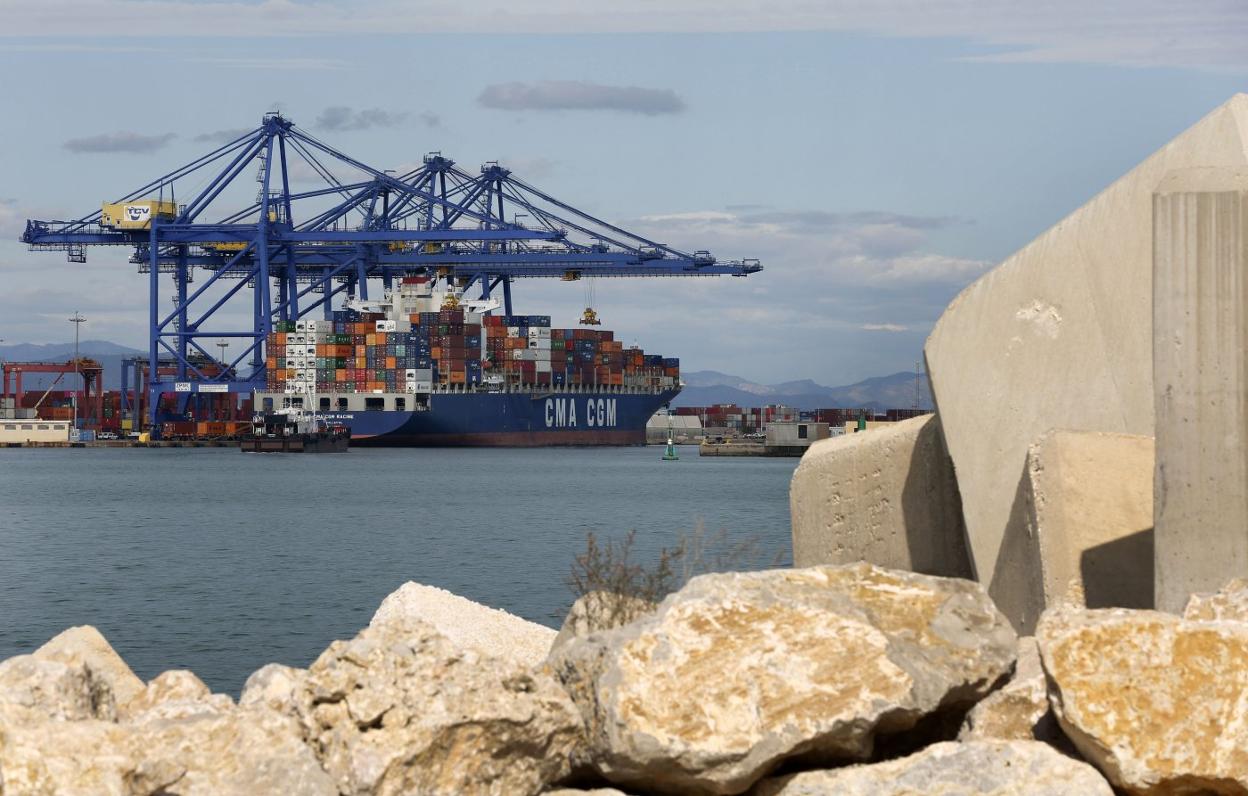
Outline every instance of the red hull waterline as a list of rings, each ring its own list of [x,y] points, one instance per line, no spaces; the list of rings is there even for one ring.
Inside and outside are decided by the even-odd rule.
[[[525,432],[492,432],[449,434],[388,434],[376,436],[353,436],[350,443],[355,447],[555,447],[578,446],[641,446],[646,444],[646,431],[642,430],[580,430]]]

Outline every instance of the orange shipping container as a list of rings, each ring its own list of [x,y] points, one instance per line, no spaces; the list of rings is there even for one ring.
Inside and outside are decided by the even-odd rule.
[[[282,332],[279,332],[275,334],[276,339],[275,341],[277,345],[285,345],[287,341],[286,340],[287,334]]]
[[[455,384],[462,384],[466,383],[466,373],[462,370],[450,372],[450,383]]]
[[[386,368],[391,369],[396,369],[396,357],[389,356],[385,358]]]
[[[386,343],[387,336],[385,332],[378,332],[374,334],[375,342],[374,344],[380,346],[384,346]]]

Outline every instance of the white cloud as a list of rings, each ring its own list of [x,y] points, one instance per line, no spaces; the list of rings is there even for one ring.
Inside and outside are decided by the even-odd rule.
[[[393,127],[399,125],[408,115],[404,112],[399,112],[376,108],[355,110],[346,106],[332,106],[325,109],[316,119],[315,126],[321,129],[332,131],[348,131],[365,130],[377,127]]]
[[[63,147],[71,152],[80,153],[115,153],[144,154],[154,152],[166,146],[176,137],[175,133],[147,135],[131,131],[118,131],[71,139],[64,142]]]
[[[877,331],[895,333],[908,331],[909,327],[905,325],[890,323],[864,323],[859,328],[866,331]]]
[[[649,116],[678,113],[685,109],[685,103],[671,89],[659,89],[630,86],[612,86],[579,81],[540,81],[533,83],[512,82],[488,85],[479,95],[478,103],[488,108],[511,111],[583,111],[606,110],[638,113]]]
[[[195,135],[192,140],[196,142],[204,142],[220,144],[228,143],[252,131],[253,128],[236,128],[232,129],[226,129]]]
[[[664,3],[621,4],[607,0],[515,0],[502,13],[496,4],[430,4],[391,0],[345,2],[280,0],[204,2],[188,0],[43,0],[39,2],[5,3],[5,36],[26,36],[157,37],[271,37],[276,35],[421,34],[447,32],[508,34],[827,31],[854,31],[883,36],[956,38],[968,41],[968,59],[1004,61],[1105,63],[1133,66],[1174,66],[1221,70],[1248,70],[1248,5],[1239,0],[1207,0],[1183,3],[1172,0],[1048,0],[1040,4],[996,0],[827,0],[777,0],[768,4],[747,0],[674,0]],[[987,47],[997,50],[989,55],[978,51]]]

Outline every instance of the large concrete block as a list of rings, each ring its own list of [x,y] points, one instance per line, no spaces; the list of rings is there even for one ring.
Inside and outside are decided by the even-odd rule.
[[[1152,608],[1153,601],[1153,492],[1154,438],[1112,433],[1056,430],[1042,436],[1029,450],[989,593],[1019,633],[1032,634],[1042,610],[1065,599],[1092,607]]]
[[[1198,165],[1240,166],[1248,162],[1248,95],[1236,95],[1086,204],[962,292],[945,311],[928,340],[925,352],[936,404],[958,480],[973,560],[980,581],[991,584],[1029,445],[1051,428],[1065,428],[1152,435],[1154,426],[1152,362],[1152,194],[1162,177],[1172,169]]]
[[[1180,614],[1192,592],[1217,590],[1228,579],[1248,575],[1248,169],[1206,168],[1173,173],[1160,183],[1155,200],[1154,325],[1154,363],[1157,424],[1156,496],[1156,579],[1158,608]]]
[[[971,577],[955,477],[935,415],[927,415],[876,429],[816,442],[804,455],[792,479],[790,493],[794,563],[797,567],[865,561],[880,566],[942,576]]]

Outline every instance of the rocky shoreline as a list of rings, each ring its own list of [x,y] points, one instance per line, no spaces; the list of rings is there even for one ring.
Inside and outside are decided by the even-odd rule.
[[[271,663],[250,676],[239,700],[213,693],[190,671],[169,671],[143,684],[93,627],[69,628],[33,653],[0,662],[0,794],[309,794],[754,794],[1144,794],[1248,792],[1248,762],[1242,716],[1248,692],[1248,584],[1233,582],[1217,595],[1195,595],[1184,618],[1147,610],[1091,610],[1064,603],[1044,612],[1035,638],[1020,639],[979,583],[859,564],[701,576],[628,624],[602,629],[587,617],[585,598],[573,609],[563,635],[543,660],[526,651],[554,632],[478,605],[476,611],[497,621],[477,636],[467,600],[465,633],[455,640],[435,627],[426,587],[407,583],[354,639],[335,642],[306,670]]]

